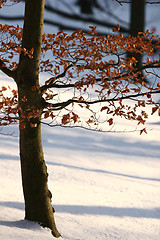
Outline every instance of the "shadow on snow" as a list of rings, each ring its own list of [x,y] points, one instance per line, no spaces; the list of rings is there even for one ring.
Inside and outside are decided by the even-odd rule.
[[[115,172],[108,171],[100,169],[94,169],[79,167],[71,165],[63,164],[59,163],[55,163],[46,161],[47,164],[50,165],[60,166],[73,169],[86,171],[93,172],[102,173],[106,174],[119,176],[126,177],[134,179],[146,180],[153,181],[160,181],[160,179],[156,178],[153,178],[143,177],[131,175]]]
[[[54,205],[56,212],[62,213],[66,213],[78,215],[85,215],[83,214],[90,215],[100,215],[118,217],[124,217],[143,218],[148,218],[159,219],[160,217],[160,208],[147,209],[143,208],[125,208],[101,206],[95,206],[75,205]],[[0,206],[11,208],[15,208],[17,209],[24,210],[24,203],[20,202],[0,202]],[[19,226],[19,227],[24,225],[24,221],[20,220],[21,221],[0,221],[0,225],[15,226],[15,227]]]

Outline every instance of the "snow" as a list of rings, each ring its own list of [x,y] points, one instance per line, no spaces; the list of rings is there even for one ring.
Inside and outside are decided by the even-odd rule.
[[[160,129],[159,119],[155,114],[147,124],[148,134],[143,134],[140,136],[138,132],[128,133],[102,133],[87,131],[76,128],[51,128],[44,125],[42,137],[46,162],[48,167],[49,177],[49,188],[53,195],[53,205],[56,211],[55,216],[58,229],[63,236],[58,239],[72,240],[159,240],[160,232],[160,206],[159,202],[160,192],[160,139],[159,135]],[[0,129],[0,218],[0,240],[48,240],[53,239],[49,229],[43,228],[36,223],[24,220],[24,204],[21,181],[21,174],[19,158],[18,141],[18,126],[14,126]],[[149,6],[147,10],[149,18],[147,23],[149,27],[156,26],[156,30],[159,32],[159,25],[155,23],[159,17],[159,5],[154,10],[154,21],[152,21],[152,11],[148,10],[154,6]],[[126,129],[134,129],[131,122],[124,122],[120,120],[117,128],[122,130]],[[4,75],[0,75],[0,82],[7,85],[16,86],[4,77]],[[13,133],[13,136],[6,136],[1,133]],[[8,12],[11,8],[6,8]]]
[[[64,240],[94,240],[98,239],[103,240],[159,240],[160,232],[160,208],[159,204],[160,188],[160,163],[159,159],[160,155],[160,140],[159,136],[160,126],[158,123],[158,117],[155,116],[147,126],[151,130],[146,134],[140,136],[138,132],[130,133],[98,133],[75,128],[51,128],[47,126],[43,126],[43,134],[42,136],[46,162],[48,167],[49,177],[49,187],[53,195],[53,205],[56,211],[55,215],[57,226]],[[17,126],[1,129],[1,133],[13,133],[13,137],[0,134],[0,180],[1,184],[0,199],[0,240],[20,240],[37,239],[35,240],[53,239],[49,229],[45,229],[34,223],[24,220],[24,206],[22,190],[18,146],[18,133]],[[119,128],[124,129],[124,125],[122,121]]]

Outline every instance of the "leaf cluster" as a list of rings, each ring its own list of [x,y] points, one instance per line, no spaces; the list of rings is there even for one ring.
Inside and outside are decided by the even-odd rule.
[[[87,37],[83,31],[79,30],[69,35],[61,31],[56,34],[43,34],[40,65],[40,72],[46,73],[51,75],[40,88],[45,102],[43,113],[44,119],[51,118],[54,122],[58,117],[63,125],[80,122],[80,118],[74,105],[88,110],[92,113],[90,118],[85,122],[89,125],[92,124],[97,125],[99,121],[95,112],[106,112],[106,121],[110,126],[114,123],[113,118],[116,116],[123,117],[130,120],[136,120],[140,124],[144,124],[149,115],[143,110],[139,111],[140,108],[144,108],[148,104],[153,105],[152,114],[157,111],[160,115],[159,104],[154,101],[152,96],[160,92],[159,75],[154,71],[160,68],[160,57],[154,57],[154,52],[160,51],[160,38],[147,31],[144,33],[140,32],[137,36],[124,36],[118,32],[120,25],[113,29],[114,35],[98,36],[96,30],[96,26],[90,26],[90,31],[91,37]],[[15,56],[21,54],[22,52],[32,60],[34,48],[28,50],[21,48],[22,33],[22,29],[18,26],[0,25],[1,40],[0,49],[0,69],[7,74],[7,69],[12,72],[16,71],[18,64]],[[141,66],[137,65],[137,60],[134,54],[143,54],[144,58]],[[92,105],[102,104],[98,111],[93,110]],[[152,81],[151,85],[147,85],[144,80],[148,76]],[[1,102],[1,109],[7,108],[4,104],[4,96],[0,96],[3,100],[3,105]],[[128,51],[134,55],[129,58],[125,58]],[[126,100],[135,101],[135,104],[124,103]],[[35,114],[30,112],[30,116],[23,117],[28,119]],[[11,105],[17,105],[17,100]],[[11,115],[10,111],[4,115]],[[18,106],[16,108],[18,113]]]

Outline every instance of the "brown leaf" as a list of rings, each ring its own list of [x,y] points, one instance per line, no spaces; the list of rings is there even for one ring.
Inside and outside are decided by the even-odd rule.
[[[142,128],[144,129],[140,130],[140,136],[143,132],[147,134],[146,128]]]
[[[113,124],[113,119],[111,118],[106,121],[110,124],[108,125],[111,125]]]
[[[70,122],[70,113],[63,115],[61,122],[62,120],[62,124],[64,124],[64,125]]]
[[[151,112],[152,116],[158,109],[158,106],[156,106],[152,108],[152,114]]]
[[[44,117],[45,119],[49,117],[49,111],[47,111],[46,113],[45,111]]]
[[[103,111],[110,108],[106,107],[108,106],[103,106],[105,107],[102,107],[100,111],[102,112]]]

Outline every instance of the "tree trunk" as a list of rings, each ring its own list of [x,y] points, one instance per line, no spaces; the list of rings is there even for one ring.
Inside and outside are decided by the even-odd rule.
[[[130,34],[133,36],[135,36],[139,33],[137,32],[142,32],[144,31],[145,15],[145,0],[132,0],[131,5],[130,22]]]
[[[145,14],[145,0],[133,0],[131,1],[130,20],[130,32],[131,36],[138,36],[136,35],[140,32],[144,32]],[[138,62],[137,61],[136,67],[139,68],[142,66],[142,54],[138,53],[128,52],[127,55],[127,57],[132,58],[130,57],[135,57],[135,58]],[[143,73],[139,74],[139,78],[140,78],[144,75],[142,74]]]
[[[20,130],[20,154],[21,162],[22,182],[24,194],[25,204],[25,219],[42,223],[43,227],[48,227],[52,230],[53,236],[57,237],[61,236],[57,230],[54,219],[54,210],[51,205],[51,194],[48,188],[47,182],[48,177],[47,168],[45,164],[42,147],[41,138],[41,126],[39,123],[37,127],[31,127],[29,122],[25,128],[25,129]]]
[[[40,120],[44,105],[44,101],[39,86],[39,66],[41,50],[43,24],[44,6],[45,0],[25,0],[25,13],[22,43],[22,47],[29,51],[33,48],[34,49],[33,58],[29,58],[27,55],[21,54],[18,67],[16,71],[16,75],[15,80],[17,83],[18,88],[19,104],[20,109],[19,113],[20,119],[20,124],[25,123],[26,124],[25,128],[20,127],[20,153],[21,165],[22,181],[25,204],[25,218],[34,221],[41,223],[43,226],[48,227],[52,230],[52,234],[56,237],[60,236],[55,224],[54,215],[54,210],[51,204],[51,194],[48,188],[48,177],[47,168],[45,164],[41,139],[41,127]],[[36,117],[33,117],[32,112],[37,112]],[[31,114],[29,118],[24,118],[26,114]]]

